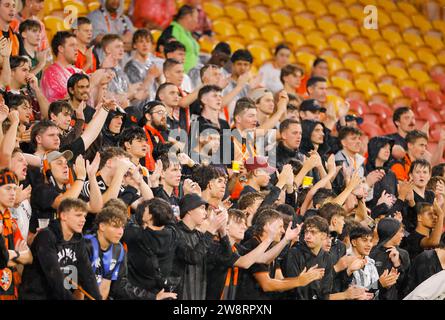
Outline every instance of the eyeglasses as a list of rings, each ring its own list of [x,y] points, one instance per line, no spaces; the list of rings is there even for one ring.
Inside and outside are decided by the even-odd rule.
[[[164,110],[160,110],[156,111],[149,112],[152,114],[157,114],[161,116],[165,115],[166,113],[166,111]]]

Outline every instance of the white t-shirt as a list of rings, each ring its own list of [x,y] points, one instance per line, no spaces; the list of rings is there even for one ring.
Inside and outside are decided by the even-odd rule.
[[[283,89],[283,85],[280,80],[280,77],[281,69],[276,69],[278,68],[273,67],[272,63],[265,63],[259,70],[259,74],[260,74],[262,78],[262,82],[264,86],[265,87],[274,93],[275,93]]]
[[[11,208],[11,214],[14,219],[16,219],[19,229],[24,240],[26,241],[27,237],[28,237],[29,227],[29,223],[31,216],[32,211],[31,206],[29,200],[25,200],[16,208]]]

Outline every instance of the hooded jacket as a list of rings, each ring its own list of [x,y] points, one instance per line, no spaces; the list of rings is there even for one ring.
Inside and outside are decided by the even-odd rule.
[[[365,167],[365,174],[367,175],[371,172],[375,170],[382,169],[385,171],[385,176],[379,181],[374,185],[372,195],[373,196],[371,200],[367,202],[367,206],[372,209],[376,206],[377,202],[381,196],[384,191],[397,197],[398,196],[397,183],[398,185],[397,179],[395,175],[389,166],[390,162],[388,161],[381,167],[377,167],[375,163],[379,152],[385,145],[390,144],[391,149],[394,144],[393,140],[387,137],[382,136],[372,138],[368,143],[368,156],[367,161]]]
[[[135,29],[129,17],[124,14],[124,0],[120,0],[120,5],[117,11],[117,14],[115,18],[111,17],[111,14],[105,9],[105,5],[107,0],[100,0],[101,6],[102,7],[90,13],[88,16],[93,25],[93,38],[95,38],[101,34],[116,34],[123,35],[126,31],[130,31],[133,33]]]
[[[101,296],[97,284],[95,276],[90,264],[86,248],[85,240],[80,233],[75,233],[69,241],[64,240],[60,222],[59,220],[55,220],[50,223],[48,227],[40,231],[35,238],[31,246],[31,251],[34,259],[32,265],[26,265],[23,272],[22,280],[22,284],[19,290],[19,299],[26,300],[73,300],[71,289],[67,289],[68,279],[71,279],[78,284],[96,300],[101,300]]]
[[[269,157],[273,159],[275,159],[276,163],[270,163],[272,167],[276,167],[280,172],[285,164],[288,164],[291,159],[296,159],[302,161],[304,160],[304,157],[302,153],[297,149],[298,150],[293,150],[285,146],[281,140],[277,145],[274,157]]]
[[[309,155],[309,151],[314,150],[314,146],[311,140],[311,135],[317,125],[320,124],[323,126],[323,130],[325,134],[324,138],[323,143],[319,146],[318,151],[323,160],[326,160],[326,155],[330,149],[327,143],[326,129],[322,122],[310,120],[303,120],[301,124],[302,128],[302,138],[300,147],[300,151],[307,156]]]
[[[376,247],[373,248],[369,256],[376,261],[375,262],[379,276],[386,270],[390,271],[394,266],[389,257],[388,249],[383,246],[400,231],[401,224],[398,220],[391,218],[385,218],[380,220],[378,226],[378,233],[379,241]],[[396,246],[396,248],[399,252],[401,264],[397,269],[400,274],[396,284],[388,288],[384,288],[380,286],[379,297],[382,300],[398,300],[402,298],[403,294],[402,290],[405,286],[407,280],[407,276],[410,266],[410,261],[408,252]]]
[[[315,256],[303,241],[298,243],[288,251],[288,254],[283,264],[284,268],[282,269],[284,277],[298,277],[305,267],[308,269],[318,264],[318,268],[325,268],[325,273],[322,279],[314,281],[306,286],[297,288],[289,291],[288,298],[295,300],[328,300],[333,289],[334,265],[331,255],[320,248],[319,254]]]

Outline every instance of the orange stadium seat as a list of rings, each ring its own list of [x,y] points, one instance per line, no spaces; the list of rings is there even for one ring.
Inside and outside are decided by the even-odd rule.
[[[252,21],[254,21],[257,26],[260,27],[269,23],[271,23],[271,19],[269,15],[269,11],[268,7],[264,6],[256,6],[254,7],[250,7],[248,10],[249,15]]]
[[[377,3],[379,7],[383,8],[384,9],[388,12],[397,10],[397,6],[390,0],[379,0]],[[369,3],[368,1],[367,3]]]
[[[374,41],[381,39],[381,35],[379,31],[374,29],[369,29],[365,28],[362,26],[360,26],[360,30],[361,34],[369,39],[369,40]]]
[[[386,26],[392,23],[391,17],[389,16],[388,11],[382,10],[378,10],[378,24],[379,28],[385,27]],[[379,3],[380,5],[380,2],[376,2]]]
[[[386,104],[376,103],[370,103],[369,106],[370,112],[378,114],[380,118],[382,121],[383,122],[392,117],[393,110],[387,105]]]
[[[348,98],[348,101],[350,105],[350,110],[360,115],[362,115],[368,113],[369,113],[369,108],[367,104],[364,101],[351,99],[349,100]]]
[[[224,9],[222,5],[220,3],[212,1],[205,1],[203,4],[203,8],[206,13],[209,17],[210,19],[214,20],[220,17],[224,16]]]
[[[360,126],[361,130],[365,132],[369,137],[380,136],[385,134],[385,133],[379,125],[375,123],[370,121],[366,116],[364,119],[364,121]]]
[[[430,48],[425,46],[426,47],[419,48],[417,51],[417,53],[419,60],[427,64],[427,66],[431,68],[432,67],[439,63],[435,55]]]
[[[445,21],[441,20],[434,20],[432,23],[434,28],[440,30],[444,35],[445,33]]]
[[[391,75],[395,76],[398,80],[403,80],[409,78],[409,76],[405,69],[400,67],[388,65],[386,68],[387,72]]]
[[[233,52],[239,49],[245,49],[245,42],[243,38],[239,37],[230,37],[225,40],[230,46],[232,51]]]
[[[56,33],[57,31],[66,30],[67,30],[64,25],[64,21],[61,17],[55,16],[46,16],[43,20],[44,23],[47,30],[51,30],[50,31],[52,35]]]
[[[344,95],[349,91],[354,89],[354,86],[352,82],[346,79],[340,77],[334,76],[332,78],[331,76],[331,81],[332,85],[341,89]]]
[[[320,16],[324,15],[328,13],[328,11],[326,7],[322,2],[316,0],[312,0],[307,2],[307,10],[313,12],[316,16]]]
[[[431,103],[431,106],[436,109],[441,109],[442,105],[444,105],[445,103],[445,97],[442,92],[441,92],[438,90],[425,90],[425,94],[427,98]]]
[[[359,80],[363,81],[374,82],[374,78],[375,78],[374,74],[373,74],[369,72],[365,72],[355,75],[355,79],[356,81]]]
[[[291,12],[285,9],[280,9],[271,13],[271,18],[274,23],[280,26],[283,31],[287,28],[294,26],[294,23]]]
[[[395,46],[403,42],[403,40],[401,36],[399,31],[396,31],[392,29],[383,29],[381,32],[383,38],[387,41],[392,45]]]
[[[391,48],[387,47],[382,47],[377,50],[374,50],[374,53],[379,56],[382,60],[383,61],[388,61],[392,59],[396,56],[394,52]]]
[[[207,53],[211,53],[211,52],[214,48],[216,46],[217,42],[214,38],[206,37],[202,37],[199,39],[200,49],[200,50]],[[156,31],[156,38],[154,37],[156,44],[157,38],[158,40],[161,34],[161,31],[157,30],[152,30],[151,32],[153,36],[153,32]],[[234,50],[232,46],[232,50]]]
[[[441,32],[431,32],[432,31],[429,32],[423,36],[424,42],[435,51],[440,50],[438,49],[444,48],[443,36]]]
[[[351,39],[359,35],[360,33],[359,29],[355,20],[351,18],[348,18],[338,23],[338,25],[337,25],[339,30],[344,33]]]
[[[261,37],[257,27],[252,24],[252,22],[248,21],[244,21],[237,24],[236,28],[238,31],[239,35],[245,39],[246,41],[250,41],[258,39],[262,38]]]
[[[404,96],[408,97],[413,101],[419,101],[421,98],[421,93],[417,88],[413,87],[405,87],[401,86],[401,89],[404,95]]]
[[[352,49],[359,53],[364,58],[365,58],[373,54],[373,50],[372,49],[368,44],[361,42],[352,42],[351,45]]]
[[[244,4],[240,3],[231,3],[233,4],[225,5],[224,9],[226,16],[230,17],[235,23],[240,21],[247,20],[248,16],[246,12],[246,7]]]

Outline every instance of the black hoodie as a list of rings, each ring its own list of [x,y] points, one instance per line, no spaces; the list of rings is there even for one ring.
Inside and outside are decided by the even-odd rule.
[[[401,223],[397,220],[393,218],[385,218],[380,220],[377,228],[379,240],[377,246],[373,248],[369,256],[376,261],[375,263],[379,276],[386,270],[390,271],[394,267],[392,262],[389,257],[389,252],[386,252],[387,248],[383,246],[400,231]],[[396,284],[388,288],[382,288],[379,282],[379,299],[384,300],[399,300],[403,298],[403,293],[402,291],[406,284],[407,276],[410,266],[410,261],[408,252],[396,246],[396,248],[399,252],[401,264],[397,269],[400,274]]]
[[[328,300],[333,288],[334,274],[333,263],[331,255],[320,248],[319,254],[315,256],[304,241],[298,243],[288,251],[288,254],[283,264],[283,274],[286,278],[299,276],[304,268],[310,269],[310,268],[318,264],[318,268],[324,268],[325,272],[323,278],[312,282],[306,286],[302,287],[297,287],[296,289],[289,291],[289,299],[306,300]]]
[[[8,251],[6,247],[3,235],[0,235],[0,269],[2,269],[6,267],[9,260],[9,256]]]
[[[33,257],[33,264],[25,266],[22,278],[22,284],[19,290],[19,298],[22,300],[73,300],[72,291],[66,288],[68,282],[65,276],[69,276],[96,300],[101,300],[101,296],[99,291],[94,273],[91,267],[86,248],[85,240],[80,233],[75,233],[69,241],[64,241],[60,221],[55,220],[50,223],[48,227],[38,232],[31,246],[31,250]],[[65,272],[61,271],[65,268]]]
[[[365,167],[365,174],[367,175],[371,172],[375,170],[381,169],[385,171],[385,176],[373,186],[373,199],[367,202],[367,206],[372,209],[376,206],[377,202],[381,196],[384,191],[397,197],[398,196],[397,183],[397,179],[395,175],[389,166],[389,160],[381,167],[377,167],[375,163],[379,152],[382,148],[390,143],[391,149],[394,144],[393,140],[386,137],[382,136],[372,138],[368,143],[368,156],[367,161]]]

